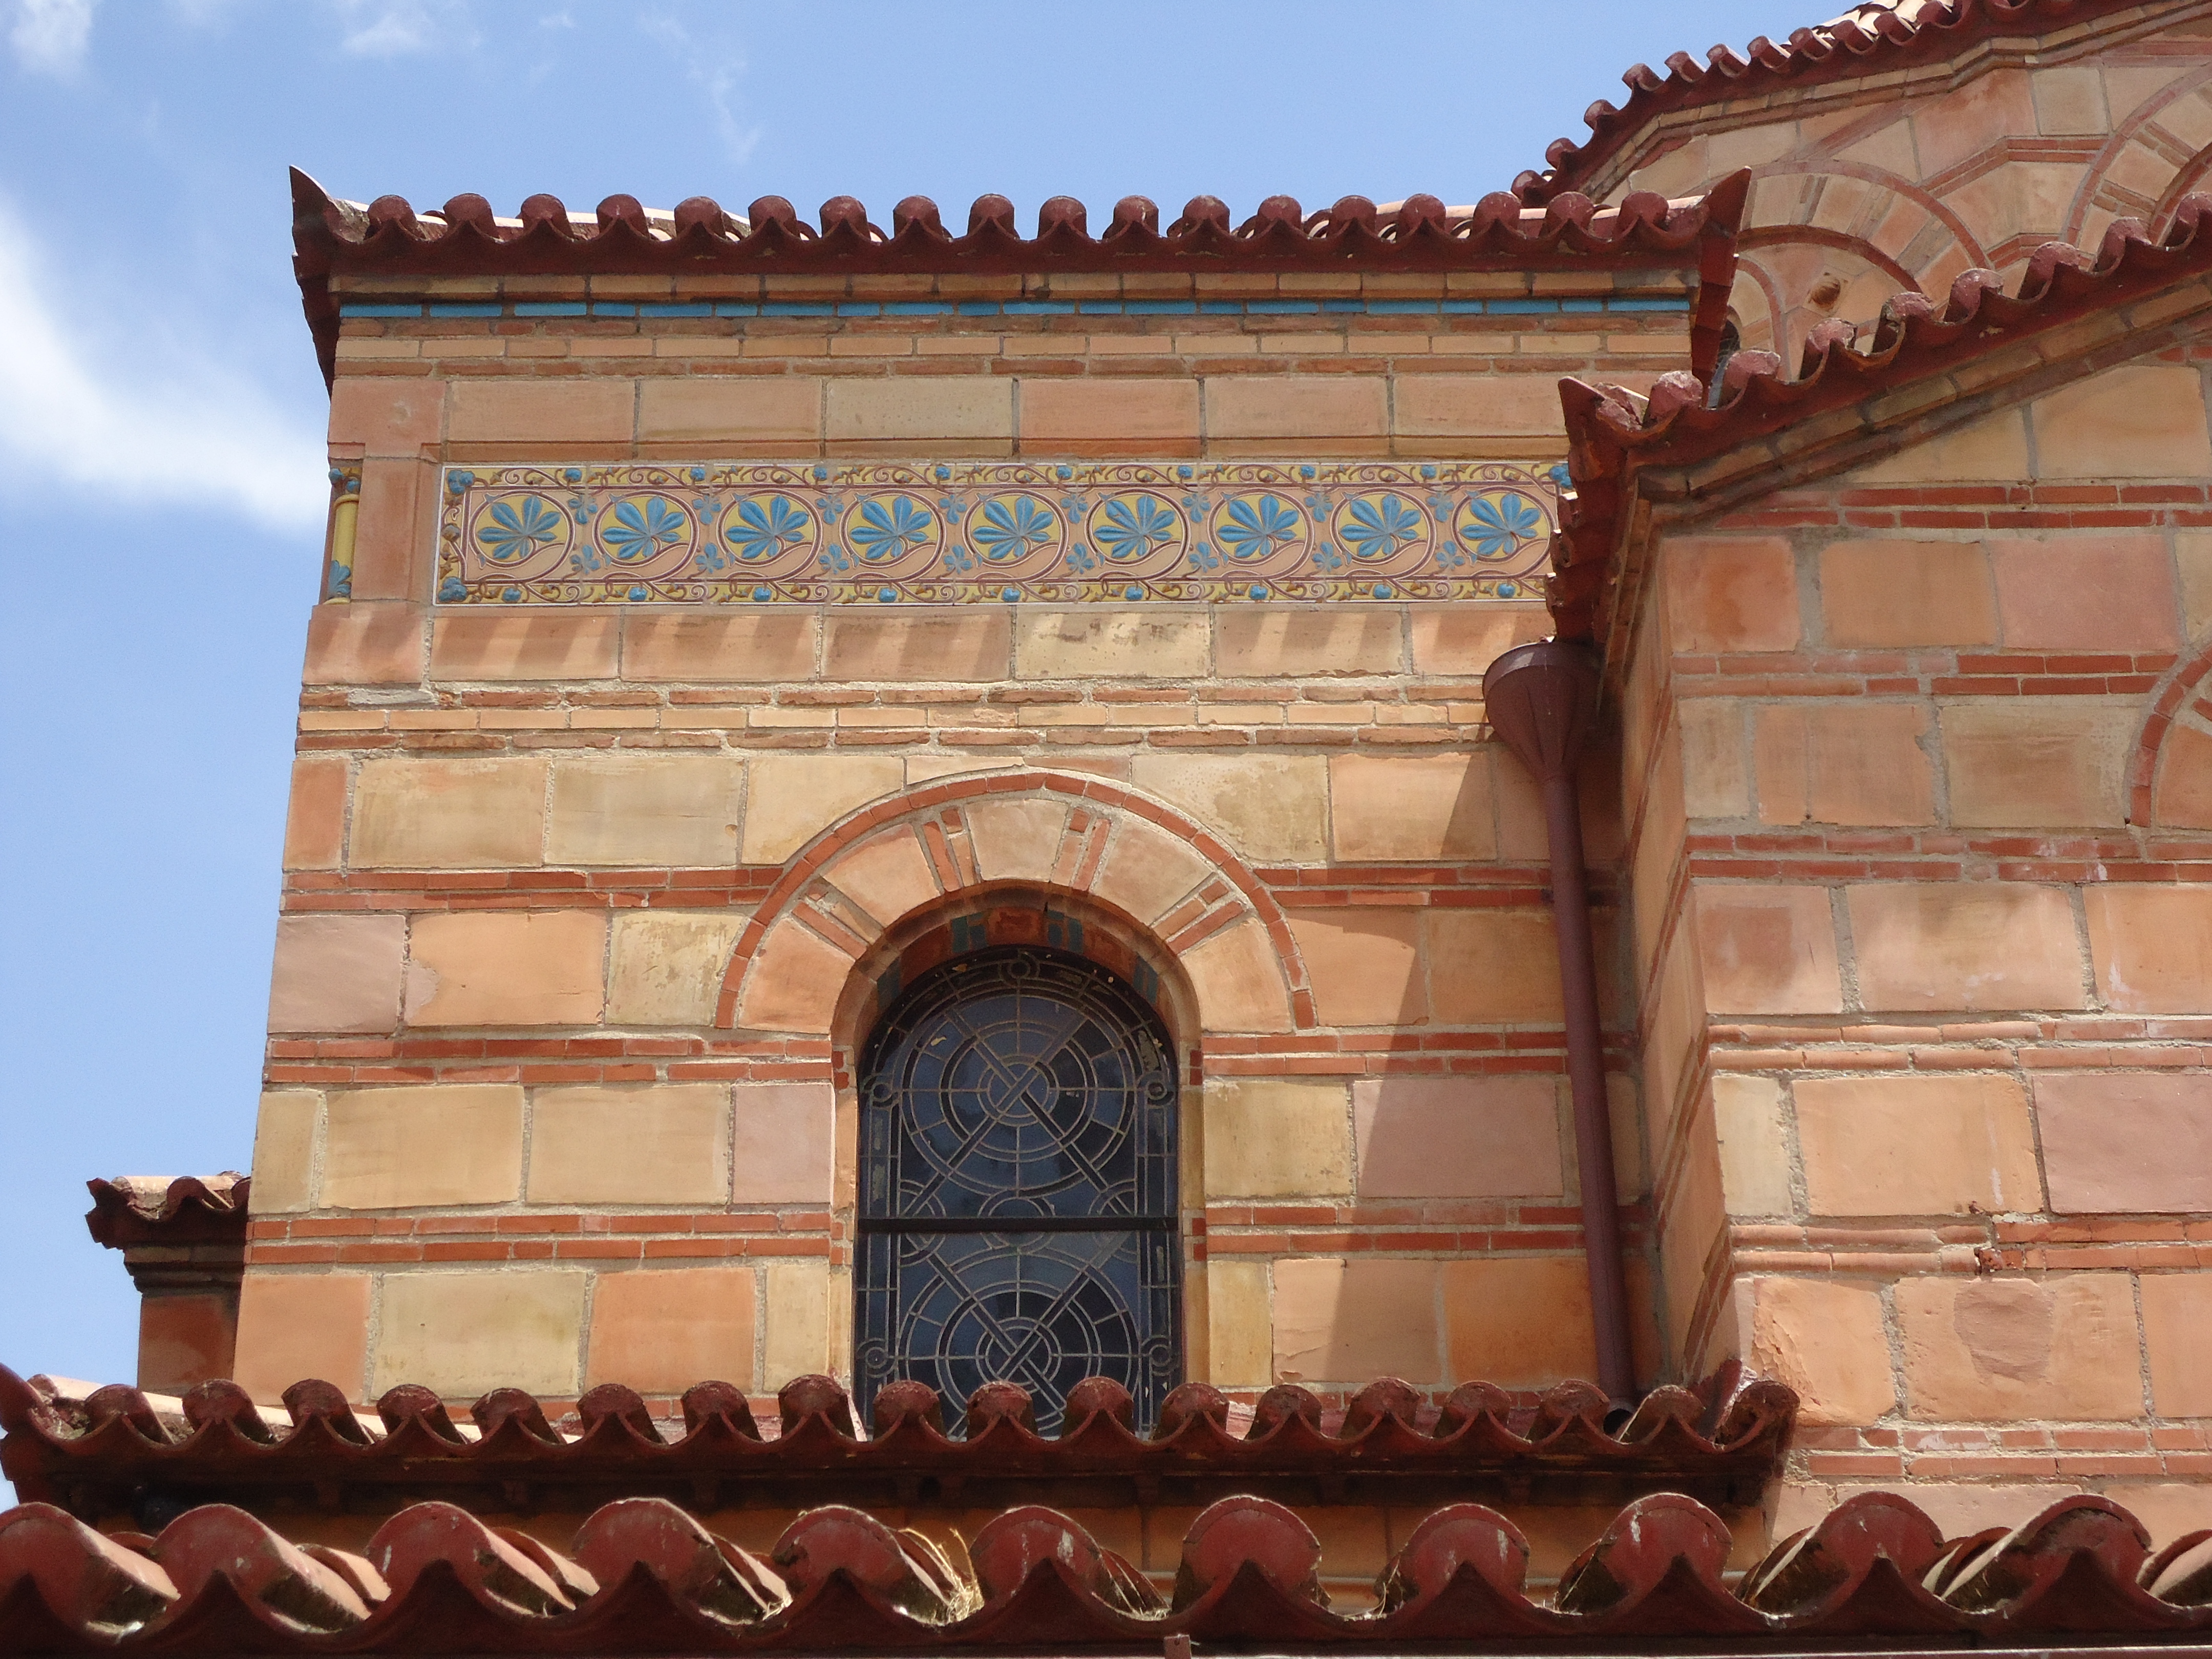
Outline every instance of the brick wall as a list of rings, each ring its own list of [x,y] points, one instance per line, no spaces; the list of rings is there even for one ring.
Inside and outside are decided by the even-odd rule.
[[[2202,667],[2212,625],[2212,473],[2203,354],[2177,351],[2111,369],[1824,484],[1784,490],[1663,541],[1626,691],[1627,813],[1646,1100],[1668,1345],[1692,1369],[1735,1352],[1799,1387],[1807,1401],[1778,1528],[1865,1486],[1907,1490],[1954,1532],[2022,1518],[2059,1487],[2116,1494],[2164,1534],[2204,1523],[2212,1278],[2202,1272],[2212,1194],[2212,841],[2204,835]]]

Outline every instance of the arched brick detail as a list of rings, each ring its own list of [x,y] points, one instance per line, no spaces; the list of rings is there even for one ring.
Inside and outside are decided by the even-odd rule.
[[[2129,823],[2141,827],[2166,823],[2192,829],[2212,829],[2212,636],[2207,636],[2169,669],[2154,689],[2134,750],[2129,782]],[[2197,792],[2204,805],[2186,817],[2172,818],[2164,772],[2177,761],[2207,774]]]
[[[824,830],[793,857],[747,923],[726,970],[717,1010],[718,1026],[830,1034],[848,981],[887,933],[918,912],[947,909],[949,900],[1012,889],[1073,894],[1115,912],[1161,944],[1195,989],[1201,1035],[1310,1029],[1316,1023],[1312,990],[1283,909],[1242,859],[1213,833],[1174,808],[1108,780],[1024,769],[947,780],[906,791],[857,810]],[[1279,1008],[1263,979],[1279,976]],[[1234,986],[1255,987],[1239,1002]]]
[[[2100,207],[2116,216],[2150,218],[2179,198],[2173,187],[2202,160],[2201,154],[2176,171],[2169,157],[2191,147],[2157,124],[2157,118],[2176,102],[2212,82],[2212,65],[2180,76],[2122,118],[2086,169],[2070,206],[2062,234],[2064,241],[2081,245],[2090,214]],[[2119,179],[2132,171],[2148,176],[2167,175],[2173,180],[2154,198]]]

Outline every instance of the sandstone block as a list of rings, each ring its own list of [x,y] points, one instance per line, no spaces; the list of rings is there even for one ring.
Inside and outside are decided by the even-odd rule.
[[[547,763],[539,759],[444,760],[392,757],[363,762],[356,786],[350,840],[350,862],[363,867],[441,869],[530,866],[540,863]]]
[[[631,611],[623,617],[622,674],[625,679],[644,682],[732,683],[788,683],[811,680],[815,675],[820,629],[819,617],[809,610],[761,608],[704,615],[671,610]]]
[[[764,1335],[763,1388],[774,1390],[797,1376],[828,1371],[831,1365],[829,1316],[830,1275],[826,1259],[805,1258],[774,1261],[765,1268]]]
[[[824,651],[824,678],[834,681],[969,683],[1008,679],[1012,670],[1012,618],[1005,610],[972,607],[919,614],[834,614],[830,617]]]
[[[828,1083],[738,1084],[733,1090],[734,1141],[732,1203],[741,1206],[805,1204],[826,1206],[831,1200],[834,1183],[835,1096]]]
[[[912,827],[902,825],[876,835],[835,859],[824,871],[825,880],[886,927],[940,895],[930,861]]]
[[[508,1084],[414,1085],[332,1091],[326,1101],[325,1141],[319,1200],[321,1206],[340,1209],[397,1209],[511,1202],[520,1194],[524,1124],[522,1090]]]
[[[446,384],[439,380],[376,376],[341,378],[331,387],[329,437],[332,445],[359,443],[365,454],[386,459],[415,459],[424,446],[439,444],[443,437]]]
[[[285,915],[278,921],[267,1024],[271,1032],[392,1031],[398,1026],[408,921],[402,915]]]
[[[1922,825],[1934,821],[1933,769],[1920,745],[1929,725],[1922,705],[1860,702],[1766,707],[1756,713],[1754,747],[1759,818],[1771,824]]]
[[[1993,645],[1999,636],[1996,592],[1987,553],[1978,543],[1923,541],[1856,540],[1833,544],[1820,552],[1821,609],[1827,644],[1837,647],[1887,648]]]
[[[735,756],[648,753],[560,760],[553,767],[545,849],[549,862],[589,866],[726,867],[734,863],[744,803],[744,761]]]
[[[1684,813],[1689,817],[1737,818],[1750,812],[1752,770],[1745,752],[1743,706],[1734,698],[1699,698],[1679,705]]]
[[[2119,535],[2102,533],[2051,539],[1992,538],[1989,543],[2006,647],[2016,650],[2091,650],[2148,652],[2174,648],[2179,642],[2174,572],[2160,535]],[[2200,398],[2196,416],[2201,431],[2203,415]]]
[[[1490,756],[1481,753],[1387,759],[1341,754],[1329,760],[1330,820],[1334,855],[1342,860],[1439,862],[1490,859],[1498,855]]]
[[[1504,1387],[1536,1388],[1595,1375],[1596,1354],[1587,1271],[1580,1258],[1502,1257],[1447,1261],[1442,1264],[1442,1292],[1449,1346],[1448,1376],[1450,1381],[1490,1381]]]
[[[1443,1078],[1409,1076],[1358,1079],[1351,1086],[1358,1197],[1364,1201],[1400,1198],[1559,1197],[1565,1192],[1555,1079],[1547,1076],[1504,1074]]]
[[[1183,953],[1181,962],[1196,994],[1202,1026],[1206,1032],[1281,1032],[1292,1028],[1291,1010],[1282,963],[1266,929],[1255,921],[1222,929]]]
[[[2045,478],[2201,478],[2212,470],[2212,439],[2209,439],[2201,379],[2195,365],[2135,364],[2113,368],[2039,399],[2032,405],[2039,474]]]
[[[1119,678],[1195,678],[1206,675],[1212,644],[1212,624],[1207,616],[1165,613],[1157,611],[1024,611],[1020,615],[1014,643],[1014,674],[1020,679]]]
[[[1480,677],[1498,657],[1511,647],[1547,636],[1548,616],[1541,605],[1508,601],[1492,604],[1437,605],[1413,608],[1410,621],[1410,641],[1413,669],[1420,674]]]
[[[1327,763],[1319,757],[1267,755],[1245,757],[1149,751],[1138,754],[1131,766],[1134,786],[1185,810],[1249,860],[1314,863],[1326,856]]]
[[[600,1273],[592,1291],[589,1340],[584,1380],[586,1389],[605,1382],[620,1382],[648,1395],[678,1394],[702,1380],[726,1381],[746,1389],[754,1384],[756,1273],[749,1266]]]
[[[823,1033],[830,1030],[836,1001],[854,966],[851,957],[788,917],[774,926],[763,939],[745,975],[738,1012],[738,1024],[754,1030]]]
[[[2181,1213],[2212,1210],[2212,1078],[2200,1072],[2052,1073],[2036,1074],[2033,1094],[2052,1211],[2064,1213]]]
[[[1836,1012],[1843,1006],[1834,928],[1826,888],[1732,884],[1700,884],[1696,891],[1696,937],[1708,1008],[1713,1013]]]
[[[1382,437],[1389,430],[1385,380],[1379,376],[1327,375],[1323,376],[1216,376],[1204,380],[1206,431],[1210,439],[1280,439],[1319,444],[1335,438]]]
[[[1951,822],[1963,827],[2032,827],[2118,826],[2127,811],[2127,777],[2140,711],[2088,697],[2023,697],[1997,701],[1945,704],[1940,713],[1943,754],[1950,784]]]
[[[283,864],[287,870],[325,870],[337,867],[343,860],[349,777],[347,762],[341,755],[301,756],[293,762]]]
[[[1273,1266],[1274,1367],[1281,1381],[1360,1385],[1378,1376],[1395,1376],[1420,1386],[1443,1380],[1437,1261],[1370,1256],[1278,1259]]]
[[[413,923],[406,988],[406,1018],[409,1024],[427,1026],[590,1024],[599,1022],[604,1001],[608,917],[602,910],[459,912],[417,915]]]
[[[1723,1073],[1712,1079],[1714,1120],[1724,1209],[1731,1216],[1791,1216],[1795,1210],[1780,1085],[1770,1078]]]
[[[259,1101],[252,1166],[251,1212],[256,1215],[304,1212],[313,1207],[315,1139],[323,1098],[319,1091],[302,1089],[264,1089]]]
[[[1485,908],[1431,910],[1426,920],[1433,1012],[1438,1024],[1557,1024],[1562,1018],[1555,927],[1548,911]]]
[[[1352,1190],[1351,1126],[1346,1086],[1340,1083],[1232,1078],[1207,1079],[1202,1097],[1205,1194],[1210,1202],[1227,1198],[1302,1195],[1349,1195]]]
[[[1792,1089],[1811,1212],[1815,1216],[1919,1216],[1984,1212],[2037,1212],[2043,1205],[2026,1094],[2014,1077],[1960,1072],[1926,1076],[1886,1074],[1873,1077],[1800,1079]]]
[[[2200,1272],[2144,1273],[2139,1281],[2154,1406],[2159,1415],[2168,1418],[2200,1418],[2212,1416],[2212,1275]],[[2203,1507],[2203,1493],[2198,1488],[2199,1507]]]
[[[1013,381],[1009,378],[987,375],[836,379],[827,383],[824,424],[827,439],[834,444],[963,440],[1010,440],[1013,434]]]
[[[439,682],[580,681],[612,679],[617,672],[621,617],[617,612],[594,611],[465,610],[441,614],[433,622],[430,678]]]
[[[368,1274],[348,1273],[282,1273],[257,1268],[245,1273],[241,1285],[234,1377],[258,1404],[275,1404],[294,1382],[312,1378],[332,1382],[356,1402],[374,1394],[364,1389],[373,1284]]]
[[[2156,787],[2154,821],[2161,824],[2195,828],[2212,828],[2212,737],[2187,726],[2171,728],[2161,748]]]
[[[349,604],[319,605],[310,615],[302,683],[311,685],[381,686],[420,684],[425,676],[424,609],[417,605],[360,601]]]
[[[1302,678],[1396,674],[1405,667],[1404,618],[1395,608],[1269,606],[1219,611],[1215,624],[1216,673],[1223,679]]]
[[[1662,551],[1662,581],[1674,648],[1681,653],[1746,653],[1788,651],[1798,644],[1802,633],[1794,556],[1788,544],[1778,538],[1681,538],[1667,541]]]
[[[1106,852],[1090,889],[1094,896],[1122,909],[1140,922],[1152,922],[1213,872],[1213,866],[1183,840],[1139,817],[1124,815],[1115,823]]]
[[[662,1083],[633,1087],[570,1086],[538,1088],[532,1100],[527,1202],[550,1205],[719,1206],[727,1201],[730,1189],[729,1087],[725,1085]]]
[[[1267,1264],[1215,1258],[1206,1264],[1205,1274],[1208,1328],[1209,1361],[1205,1379],[1222,1388],[1263,1388],[1274,1382],[1271,1302]]]
[[[1077,444],[1089,452],[1100,446],[1116,452],[1145,453],[1146,445],[1168,445],[1170,453],[1189,453],[1198,442],[1200,430],[1199,385],[1195,380],[1159,378],[1103,380],[1089,376],[1071,380],[1024,378],[1020,393],[1020,431],[1024,445]]]
[[[2118,1012],[2154,1013],[2212,1012],[2212,885],[2143,885],[2109,884],[2088,885],[2082,890],[2093,963],[2106,1007]]]
[[[1561,432],[1564,423],[1557,380],[1548,373],[1504,373],[1486,374],[1401,375],[1394,386],[1394,431],[1409,436],[1551,435]]]
[[[171,1291],[143,1294],[139,1310],[137,1387],[149,1393],[179,1395],[209,1379],[235,1377],[235,1297],[223,1292]]]
[[[1906,884],[1854,886],[1846,894],[1863,1006],[1870,1012],[2030,1010],[2082,1006],[2081,973],[2069,904],[2059,890],[2014,884],[1978,883],[1951,885]]]
[[[796,453],[812,453],[823,434],[823,382],[811,378],[752,375],[740,377],[653,378],[641,383],[638,407],[638,436],[646,443],[702,445],[788,443],[798,447]]]
[[[1052,872],[1068,818],[1068,808],[1049,797],[986,800],[969,807],[965,815],[981,880],[1045,881]]]
[[[2024,411],[2014,410],[1984,417],[1967,425],[1911,445],[1850,475],[1856,483],[1949,483],[1962,481],[2022,481],[2031,476]]]
[[[456,380],[451,386],[447,437],[450,443],[485,442],[516,446],[576,443],[629,445],[635,436],[636,386],[629,380],[586,378],[539,379],[502,376]]]
[[[1428,1006],[1421,948],[1421,917],[1412,909],[1347,909],[1292,912],[1290,926],[1306,967],[1322,1024],[1341,1026],[1408,1026],[1427,1024]]]
[[[905,781],[903,763],[890,756],[766,755],[750,762],[748,798],[738,860],[749,864],[781,864],[823,830],[860,806],[900,789]]]
[[[714,1021],[725,970],[747,918],[720,911],[647,911],[622,913],[613,918],[605,1018],[610,1025],[706,1026]]]
[[[1800,1419],[1809,1425],[1863,1425],[1875,1423],[1895,1407],[1896,1393],[1880,1294],[1870,1288],[1832,1281],[1763,1276],[1752,1279],[1753,1324],[1747,1361],[1753,1368],[1790,1386],[1800,1395]]]
[[[1894,1290],[1894,1302],[1902,1331],[1908,1414],[1922,1420],[1977,1421],[2132,1419],[2143,1413],[2133,1297],[2125,1273],[2081,1273],[2035,1279],[1931,1277],[1904,1280]]]
[[[387,1273],[383,1277],[370,1388],[374,1395],[405,1382],[430,1387],[449,1399],[470,1400],[498,1387],[517,1387],[540,1395],[558,1396],[576,1393],[583,1328],[586,1275],[580,1271],[519,1269],[511,1265],[495,1272]]]

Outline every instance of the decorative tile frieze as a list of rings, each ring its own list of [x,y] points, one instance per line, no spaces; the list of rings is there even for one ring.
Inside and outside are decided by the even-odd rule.
[[[1536,461],[1006,461],[671,462],[448,467],[444,471],[436,597],[441,604],[756,603],[836,604],[1428,599],[1530,597],[1553,532],[1556,466]]]

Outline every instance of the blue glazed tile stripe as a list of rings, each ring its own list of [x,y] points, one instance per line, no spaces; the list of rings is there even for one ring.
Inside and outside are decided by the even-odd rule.
[[[1035,300],[887,302],[769,301],[639,303],[628,302],[399,303],[346,302],[339,309],[343,319],[445,318],[550,318],[586,316],[661,318],[731,317],[1023,316],[1039,315],[1308,315],[1316,313],[1389,315],[1542,315],[1601,313],[1687,314],[1691,302],[1685,297],[1659,295],[1575,298],[1248,300],[1169,301],[1064,301]]]

